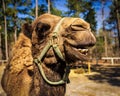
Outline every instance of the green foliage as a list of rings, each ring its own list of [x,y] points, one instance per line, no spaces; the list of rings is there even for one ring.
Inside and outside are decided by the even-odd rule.
[[[47,12],[47,6],[44,4],[40,4],[42,5],[38,5],[38,15],[39,17],[42,13],[43,14]],[[35,18],[35,8],[36,7],[32,8],[30,13],[29,13],[31,17],[32,15],[32,18]]]
[[[87,9],[87,14],[85,11],[86,15],[84,15],[85,20],[90,23],[92,31],[96,32],[94,31],[96,31],[96,27],[97,23],[95,15],[96,15],[95,9],[93,7],[92,9],[92,4],[93,3],[89,2],[85,5],[87,6],[86,11]]]
[[[62,11],[56,8],[54,5],[55,0],[49,0],[50,2],[50,13],[58,16],[62,16]],[[48,0],[46,0],[46,3],[48,3]]]
[[[18,34],[18,32],[20,32],[21,25],[25,20],[25,16],[24,18],[19,15],[28,15],[30,9],[31,3],[30,1],[32,0],[4,0],[0,0],[0,5],[1,3],[0,10],[0,25],[2,28],[0,31],[2,33],[1,35],[2,39],[1,37],[1,41],[0,43],[2,44],[2,48],[0,49],[2,49],[3,59],[5,59],[5,49],[6,51],[5,47],[6,43],[5,45],[5,38],[6,40],[5,36],[7,36],[7,40],[8,42],[7,47],[10,47],[11,46],[11,42],[15,41],[14,40],[14,35],[15,37],[14,33],[15,35],[14,30],[16,30]],[[7,21],[7,34],[5,34],[5,24],[4,26],[5,22],[3,21],[5,21],[4,17],[6,17]],[[3,1],[4,1],[5,6],[3,6]],[[5,12],[4,10],[5,8]]]
[[[116,23],[117,25],[116,21],[116,17],[115,13],[116,15],[115,10],[115,6],[113,2],[112,1],[112,5],[110,7],[110,11],[111,9],[109,17],[106,21],[109,27],[109,30],[114,30],[116,27]]]
[[[100,30],[99,29],[99,33],[96,38],[97,41],[95,46],[95,50],[93,51],[95,56],[97,56],[97,58],[101,58],[103,53],[104,53],[104,37],[102,32],[104,31]]]
[[[102,36],[98,36],[96,37],[97,43],[96,41],[95,49],[93,51],[94,55],[92,56],[99,58],[101,58],[104,52],[104,37]]]
[[[67,0],[67,2],[68,2],[66,6],[67,6],[69,10],[68,11],[67,13],[66,11],[67,16],[78,17],[80,17],[81,14],[85,20],[90,23],[92,31],[96,32],[94,31],[96,31],[96,27],[97,23],[95,18],[95,14],[96,14],[95,10],[92,6],[92,1],[86,0]]]
[[[79,17],[79,14],[83,11],[84,1],[85,0],[81,0],[83,2],[80,2],[80,0],[68,0],[66,1],[68,2],[66,6],[68,7],[68,12],[66,12],[67,16],[78,17]]]
[[[120,23],[119,20],[120,22],[120,0],[113,0],[112,3],[112,5],[110,7],[110,14],[107,20],[106,19],[107,25],[109,30],[113,31],[114,35],[114,38],[118,37],[117,38],[117,42],[116,40],[114,41],[115,43],[113,47],[114,50],[112,51],[120,50],[120,25],[119,27]],[[118,51],[119,55],[120,55],[120,54]],[[116,11],[117,10],[119,11]]]
[[[57,15],[58,16],[62,16],[62,11],[57,9],[51,4],[51,14]]]
[[[62,16],[62,12],[54,7],[52,5],[51,7],[51,14],[57,15],[58,16]]]
[[[0,21],[1,25],[3,21],[4,23],[4,19],[3,16],[6,15],[7,21],[8,31],[8,35],[14,32],[14,26],[16,26],[19,32],[21,30],[19,30],[21,26],[21,25],[23,22],[24,20],[25,22],[25,16],[24,19],[22,15],[21,17],[20,14],[23,15],[28,15],[30,8],[31,4],[30,0],[5,0],[5,7],[6,5],[5,13],[3,13],[3,8],[1,5],[0,9],[0,13],[1,15],[0,16],[1,20],[0,18],[1,23]],[[2,0],[0,3],[2,4]],[[4,26],[3,24],[2,26]]]

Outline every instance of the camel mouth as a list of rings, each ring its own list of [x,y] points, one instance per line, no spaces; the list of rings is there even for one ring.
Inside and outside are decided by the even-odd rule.
[[[89,49],[78,49],[78,51],[82,54],[87,56]]]
[[[87,57],[89,50],[88,48],[79,48],[73,47],[74,50],[78,52],[80,52],[78,53],[85,57]]]

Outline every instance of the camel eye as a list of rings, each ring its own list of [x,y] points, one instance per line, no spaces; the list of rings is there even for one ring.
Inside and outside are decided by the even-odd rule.
[[[50,28],[50,25],[45,23],[39,22],[37,25],[35,30],[39,38],[43,39],[49,32],[48,32]]]
[[[37,24],[36,31],[39,32],[45,32],[49,30],[50,29],[50,25],[45,23],[40,22]]]

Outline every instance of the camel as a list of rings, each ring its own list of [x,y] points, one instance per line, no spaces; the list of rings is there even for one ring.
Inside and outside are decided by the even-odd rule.
[[[95,45],[96,41],[95,37],[91,31],[90,26],[90,24],[80,18],[65,17],[61,18],[61,17],[46,13],[40,16],[33,21],[32,24],[27,23],[23,24],[21,33],[20,34],[17,41],[14,46],[12,50],[12,56],[11,56],[7,65],[4,71],[4,72],[1,83],[3,88],[7,95],[8,96],[65,96],[66,89],[66,85],[69,81],[70,64],[73,64],[78,61],[85,61],[89,59],[87,55],[88,51],[88,47],[89,48]]]

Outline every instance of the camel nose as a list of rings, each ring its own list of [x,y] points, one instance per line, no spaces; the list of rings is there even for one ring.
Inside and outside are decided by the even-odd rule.
[[[90,32],[90,36],[91,34],[89,41],[89,46],[94,46],[96,43],[96,39],[92,32]]]
[[[96,44],[96,39],[92,32],[90,30],[91,38],[91,44],[92,46]]]
[[[75,19],[74,20],[70,27],[72,31],[80,32],[75,34],[77,34],[78,41],[79,40],[80,40],[80,42],[84,45],[85,44],[87,46],[91,46],[95,45],[96,41],[96,39],[92,32],[91,33],[90,24],[83,20],[84,19],[77,18]],[[82,37],[82,40],[79,39],[81,39]]]

